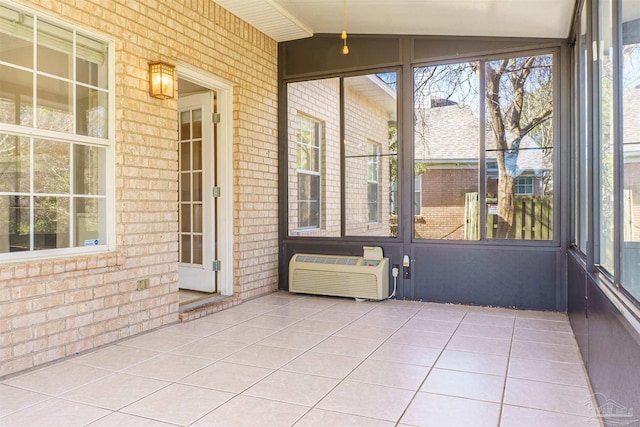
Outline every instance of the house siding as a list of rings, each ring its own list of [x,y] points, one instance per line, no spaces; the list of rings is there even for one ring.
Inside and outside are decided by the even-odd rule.
[[[24,1],[19,3],[79,28],[98,31],[115,41],[115,177],[109,177],[115,184],[115,253],[0,264],[0,377],[100,346],[177,321],[178,311],[177,108],[177,100],[155,100],[148,95],[148,62],[156,60],[185,64],[233,82],[233,108],[234,262],[234,302],[276,290],[278,276],[277,94],[277,43],[210,0],[164,1],[62,1]],[[150,289],[137,291],[137,279],[150,279]]]

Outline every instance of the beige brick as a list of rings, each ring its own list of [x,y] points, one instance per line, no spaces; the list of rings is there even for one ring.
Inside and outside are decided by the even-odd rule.
[[[13,317],[11,320],[12,324],[12,328],[17,329],[25,327],[29,327],[38,324],[43,323],[46,319],[46,312],[34,312],[27,314]]]
[[[33,310],[39,310],[58,306],[64,303],[64,299],[65,299],[63,294],[54,294],[40,297],[28,301],[33,303]]]
[[[61,358],[67,355],[63,347],[57,347],[48,350],[37,353],[33,357],[35,365],[38,365],[50,362]]]
[[[54,308],[48,309],[46,313],[46,317],[49,321],[63,318],[73,316],[77,313],[76,306],[74,305],[65,305]]]
[[[64,330],[65,320],[61,319],[56,321],[49,321],[45,323],[38,325],[34,326],[33,329],[34,337],[45,337],[51,335],[57,334]]]
[[[72,330],[70,331],[65,331],[48,337],[47,342],[47,346],[50,348],[54,347],[63,346],[76,341],[78,337],[78,330]]]

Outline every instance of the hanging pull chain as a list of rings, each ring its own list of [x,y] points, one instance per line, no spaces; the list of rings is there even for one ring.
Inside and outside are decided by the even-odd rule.
[[[349,49],[347,45],[346,18],[346,0],[344,0],[343,3],[343,30],[341,36],[342,41],[343,39],[343,46],[342,53],[343,55],[347,55],[349,53]]]

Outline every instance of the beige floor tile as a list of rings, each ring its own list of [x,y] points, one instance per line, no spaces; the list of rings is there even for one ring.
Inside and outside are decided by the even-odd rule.
[[[88,427],[174,427],[175,425],[140,417],[135,416],[118,412],[114,412],[88,425]]]
[[[230,309],[215,313],[206,317],[211,319],[215,323],[222,324],[237,325],[260,315],[260,313],[256,312],[248,311],[240,308],[236,309],[235,307]]]
[[[462,321],[462,325],[468,324],[489,326],[490,327],[498,327],[513,328],[515,320],[515,315],[508,316],[502,315],[496,315],[486,314],[485,315],[486,311],[469,311],[465,317]]]
[[[368,356],[378,347],[379,343],[375,341],[357,339],[342,337],[331,336],[323,341],[313,348],[313,351],[324,353],[336,354],[361,358],[364,358]]]
[[[169,354],[162,354],[122,371],[124,373],[167,381],[176,381],[199,370],[212,363],[212,360],[202,358],[183,355]]]
[[[8,415],[49,399],[51,398],[51,396],[3,384],[0,384],[0,417]]]
[[[585,388],[512,378],[508,378],[505,391],[504,404],[508,404],[518,406],[576,415],[584,417],[591,417],[595,416],[594,410],[591,406],[591,397],[589,389]]]
[[[256,426],[287,427],[292,425],[308,411],[308,407],[247,396],[239,395],[224,404],[194,423],[192,427],[243,427]]]
[[[338,331],[340,329],[344,327],[344,324],[334,322],[311,319],[302,319],[282,330],[284,331],[288,331],[306,333],[317,335],[322,335],[327,337]]]
[[[572,363],[583,363],[577,346],[573,345],[565,345],[551,344],[527,341],[514,341],[512,344],[511,357],[517,357]]]
[[[504,377],[506,373],[508,358],[503,356],[479,353],[463,352],[451,350],[444,350],[435,365],[436,368],[494,375]]]
[[[477,313],[482,315],[499,316],[507,317],[513,319],[515,318],[517,313],[514,309],[498,307],[474,306],[468,306],[468,313],[470,314]]]
[[[451,322],[456,323],[460,323],[466,314],[467,310],[456,309],[452,310],[447,308],[449,306],[428,306],[421,309],[413,318],[432,320]]]
[[[131,404],[120,411],[126,413],[179,425],[189,425],[235,396],[235,394],[181,384],[173,384]]]
[[[117,345],[113,345],[70,359],[69,362],[80,364],[113,371],[120,371],[127,368],[150,359],[160,354],[160,352],[140,348]]]
[[[338,426],[361,427],[393,427],[396,423],[353,415],[345,414],[318,409],[312,409],[295,424],[295,427],[319,427]]]
[[[252,314],[259,315],[267,313],[273,310],[278,307],[273,305],[260,303],[260,299],[250,300],[226,310],[219,313],[223,313],[229,311],[235,313],[239,313]],[[203,319],[208,319],[213,316],[207,316]]]
[[[198,319],[189,322],[181,323],[166,328],[167,331],[186,335],[190,335],[199,338],[203,338],[214,334],[230,327],[232,325],[216,322],[211,320],[207,317]]]
[[[232,327],[208,337],[208,339],[215,339],[242,342],[248,344],[253,344],[276,332],[278,330],[274,329],[260,328],[252,326],[246,326],[243,324]]]
[[[575,339],[573,334],[569,333],[520,328],[515,328],[513,337],[514,341],[527,341],[550,344],[565,345],[575,345]]]
[[[440,348],[438,349],[444,348],[451,337],[451,334],[426,331],[422,331],[405,327],[402,327],[389,338],[387,342],[391,343],[411,345],[425,347]]]
[[[76,388],[97,380],[101,378],[112,374],[112,372],[105,370],[88,366],[66,362],[62,362],[52,365],[7,380],[3,382],[8,385],[13,385],[17,387],[54,396]]]
[[[323,399],[316,407],[320,409],[390,421],[397,421],[413,396],[414,392],[400,389],[370,384],[360,383],[346,380],[342,382]]]
[[[375,312],[371,312],[364,315],[352,322],[352,325],[359,325],[376,327],[385,328],[390,328],[397,329],[407,323],[408,319],[401,317],[396,317],[383,315]]]
[[[308,295],[304,297],[296,299],[294,303],[297,307],[307,308],[311,308],[323,310],[327,309],[335,305],[341,299],[337,297],[314,295]]]
[[[302,354],[295,359],[283,366],[280,370],[340,379],[344,378],[365,359],[354,357],[309,351]]]
[[[113,410],[117,410],[170,384],[169,382],[119,373],[116,373],[91,383],[63,394],[61,397],[68,400]]]
[[[516,310],[516,318],[526,318],[533,319],[550,320],[563,321],[568,320],[566,313],[555,312],[549,311],[543,311],[521,310]]]
[[[468,426],[479,427],[496,427],[498,424],[500,405],[496,403],[425,393],[418,393],[401,419],[401,423],[413,426],[444,427],[464,427]]]
[[[572,329],[568,320],[545,320],[541,319],[521,318],[517,318],[515,324],[516,328],[524,328],[549,331],[558,332],[572,333]]]
[[[303,307],[297,304],[303,300],[301,300],[285,306],[279,307],[269,312],[268,315],[273,316],[285,317],[289,318],[293,318],[297,320],[301,320],[319,312],[323,311],[323,308]]]
[[[268,304],[276,306],[281,306],[286,305],[304,298],[307,296],[300,294],[296,294],[285,292],[277,292],[269,295],[264,296],[259,299],[260,303],[264,304]]]
[[[433,369],[429,374],[420,390],[422,392],[452,396],[500,403],[503,395],[504,381],[504,377],[468,372],[456,371],[437,369]]]
[[[282,371],[276,371],[247,390],[242,393],[244,395],[311,407],[319,401],[331,390],[336,386],[339,381],[338,379],[308,375],[299,373]]]
[[[227,362],[266,368],[271,369],[277,369],[289,362],[302,353],[302,351],[298,350],[283,348],[254,344],[239,351],[224,359]]]
[[[588,387],[583,366],[580,364],[521,358],[511,357],[509,363],[508,375],[509,377],[548,382],[559,384],[570,385],[582,387]]]
[[[270,369],[255,367],[224,362],[217,362],[181,380],[181,383],[233,393],[240,393],[250,387],[270,374],[275,371]]]
[[[351,298],[341,298],[329,309],[332,311],[338,311],[347,312],[353,314],[359,314],[360,316],[373,310],[378,304],[377,302],[363,301],[356,301]]]
[[[197,340],[197,337],[176,333],[162,329],[157,331],[143,334],[132,338],[121,341],[120,344],[124,346],[140,348],[158,351],[169,351]]]
[[[429,367],[414,365],[403,364],[392,362],[368,359],[358,366],[347,378],[347,380],[398,388],[416,391],[418,390],[430,369]]]
[[[173,354],[181,355],[204,358],[211,360],[220,360],[246,347],[250,344],[244,342],[221,339],[213,337],[204,338],[176,349],[171,352]]]
[[[447,350],[453,350],[478,353],[491,354],[503,356],[508,356],[511,348],[511,341],[509,340],[475,337],[460,335],[454,335],[448,343],[446,347]]]
[[[290,331],[286,330],[282,330],[271,335],[260,341],[259,344],[301,350],[305,351],[313,347],[325,339],[326,339],[326,336]]]
[[[512,339],[513,333],[513,327],[495,326],[490,326],[466,322],[463,321],[455,332],[455,335],[466,336],[495,339],[504,339],[508,340]]]
[[[56,398],[53,398],[9,415],[0,418],[0,424],[4,427],[37,427],[41,426],[52,427],[76,427],[84,426],[111,413],[111,411],[104,409]]]
[[[370,315],[387,317],[402,318],[408,320],[414,316],[420,311],[420,307],[417,305],[413,306],[404,306],[396,304],[389,302],[381,302],[371,311],[369,313]]]
[[[378,360],[422,366],[432,366],[440,355],[442,349],[426,347],[421,347],[404,344],[400,344],[389,342],[384,342],[369,358],[373,360]]]
[[[388,328],[358,324],[352,324],[345,327],[334,334],[334,336],[351,338],[375,341],[381,343],[391,336],[395,332],[396,328]]]
[[[458,326],[458,323],[454,322],[441,321],[429,319],[418,318],[414,317],[405,323],[404,328],[414,329],[424,331],[444,333],[449,334],[453,334]]]
[[[343,327],[360,318],[364,315],[364,313],[345,311],[336,310],[334,305],[330,309],[319,312],[307,318],[309,320],[330,321]]]
[[[281,330],[295,323],[302,318],[291,317],[277,316],[271,314],[274,312],[270,312],[267,314],[261,315],[253,318],[247,321],[242,323],[242,327],[261,328],[266,329],[274,331]]]
[[[542,426],[547,427],[601,427],[600,421],[596,418],[588,418],[527,408],[517,407],[515,406],[503,405],[500,427],[538,427]]]

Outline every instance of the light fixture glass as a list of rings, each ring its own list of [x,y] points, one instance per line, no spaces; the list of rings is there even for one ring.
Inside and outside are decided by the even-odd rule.
[[[174,83],[175,79],[174,76],[175,66],[161,62],[154,62],[149,64],[149,90],[151,96],[160,99],[169,99],[174,98]]]

